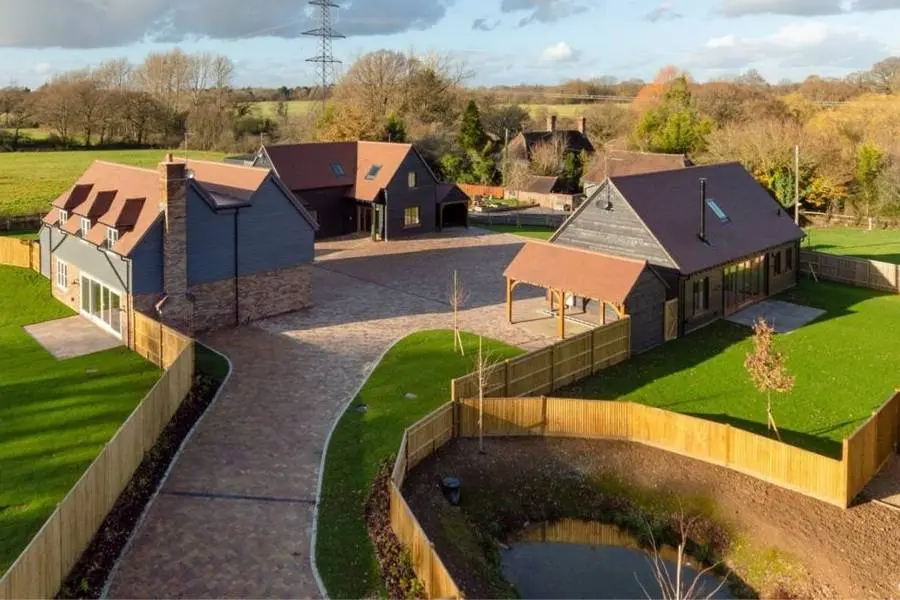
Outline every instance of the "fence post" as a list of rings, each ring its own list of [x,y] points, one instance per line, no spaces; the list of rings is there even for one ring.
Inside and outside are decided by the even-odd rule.
[[[509,386],[510,375],[509,372],[510,370],[509,359],[504,360],[504,392],[503,397],[510,397]]]
[[[547,396],[542,394],[541,399],[542,405],[541,409],[542,413],[541,422],[541,436],[546,438],[547,424]]]
[[[842,442],[842,453],[841,470],[842,474],[841,481],[841,490],[839,490],[841,495],[842,507],[846,509],[849,505],[851,500],[850,495],[851,491],[850,482],[850,475],[849,442],[848,438],[844,438]]]

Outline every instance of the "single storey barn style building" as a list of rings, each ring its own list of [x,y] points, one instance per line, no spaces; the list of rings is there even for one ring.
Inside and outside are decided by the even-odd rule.
[[[737,162],[637,175],[607,178],[551,238],[553,244],[646,261],[666,284],[667,299],[677,299],[677,331],[682,335],[795,285],[798,278],[799,245],[804,234],[787,213],[751,175]],[[598,269],[593,275],[602,279],[608,275]],[[665,325],[661,319],[658,330],[663,332]]]

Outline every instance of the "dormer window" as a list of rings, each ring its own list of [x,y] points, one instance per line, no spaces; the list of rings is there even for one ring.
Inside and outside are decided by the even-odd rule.
[[[58,222],[59,226],[63,226],[68,220],[69,216],[67,211],[60,208],[58,218]]]
[[[85,217],[81,217],[80,226],[81,237],[86,237],[88,234],[91,227],[91,222],[89,218]]]
[[[113,227],[109,227],[107,230],[106,237],[107,247],[111,248],[118,242],[119,238],[119,233],[117,229]]]

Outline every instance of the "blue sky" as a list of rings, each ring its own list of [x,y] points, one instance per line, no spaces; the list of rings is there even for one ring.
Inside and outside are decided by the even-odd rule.
[[[472,84],[554,83],[573,77],[588,78],[604,75],[650,79],[663,64],[675,64],[690,71],[697,79],[730,76],[754,67],[771,80],[804,78],[809,73],[837,76],[868,67],[888,55],[900,55],[900,0],[338,0],[342,8],[335,10],[336,27],[349,36],[334,43],[335,56],[349,63],[362,53],[378,48],[448,53],[466,61],[473,72]],[[210,50],[228,55],[237,63],[237,85],[289,86],[313,83],[314,69],[303,59],[316,53],[314,41],[298,35],[312,25],[303,0],[0,0],[0,84],[39,85],[54,73],[124,56],[137,63],[149,52],[179,46],[185,51]]]

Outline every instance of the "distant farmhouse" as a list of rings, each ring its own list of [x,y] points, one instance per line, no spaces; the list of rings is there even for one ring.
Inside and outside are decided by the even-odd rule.
[[[589,196],[609,177],[616,177],[643,174],[680,169],[692,166],[692,163],[685,154],[667,154],[629,151],[614,149],[607,149],[604,156],[595,161],[595,165],[584,174],[583,181],[585,194]]]
[[[71,188],[55,200],[40,232],[42,273],[50,278],[54,296],[112,334],[128,342],[132,334],[133,312],[139,310],[187,333],[235,325],[306,307],[311,303],[311,270],[316,222],[271,170],[210,162],[173,160],[171,155],[154,170],[95,161]]]
[[[320,239],[359,233],[370,234],[375,240],[393,240],[467,224],[467,198],[451,185],[441,183],[412,144],[361,142],[334,142],[263,146],[253,163],[259,167],[272,168],[301,203],[316,216],[320,226],[318,233]]]
[[[551,114],[547,119],[546,130],[520,132],[509,144],[508,152],[511,159],[518,160],[530,160],[535,147],[542,143],[552,142],[554,138],[558,138],[562,141],[566,152],[594,154],[595,148],[587,136],[587,121],[585,117],[579,117],[577,129],[557,129],[557,116]]]

